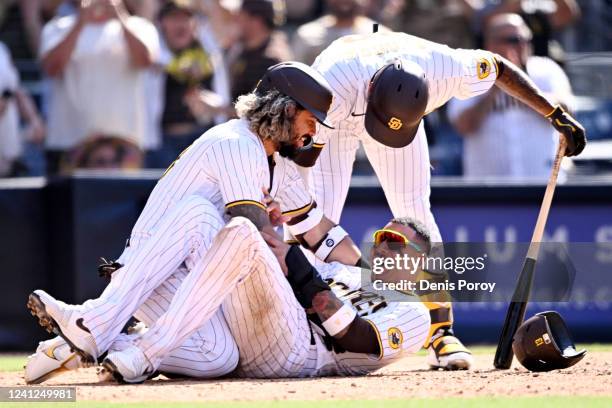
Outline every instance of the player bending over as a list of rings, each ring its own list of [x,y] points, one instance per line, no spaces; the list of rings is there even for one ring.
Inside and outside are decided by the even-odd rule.
[[[319,55],[313,65],[330,83],[335,97],[328,116],[335,129],[321,127],[315,138],[315,149],[310,150],[307,158],[297,162],[304,167],[313,166],[310,173],[305,175],[319,207],[333,222],[339,222],[348,191],[356,151],[361,142],[381,184],[394,217],[412,217],[426,225],[434,243],[440,243],[442,239],[430,208],[430,164],[427,142],[422,118],[455,97],[463,100],[483,93],[495,85],[548,119],[568,140],[567,156],[579,155],[586,143],[584,129],[571,115],[545,97],[524,72],[505,58],[487,51],[455,49],[402,33],[381,33],[366,35],[352,35],[338,39]],[[450,369],[470,368],[472,359],[470,353],[454,336],[452,330],[452,312],[450,303],[430,303],[432,327],[426,346],[430,345],[428,359],[432,367]],[[520,143],[529,144],[531,135],[527,134]]]

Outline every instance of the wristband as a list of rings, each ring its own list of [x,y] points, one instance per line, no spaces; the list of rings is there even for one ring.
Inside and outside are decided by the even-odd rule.
[[[320,245],[316,251],[315,255],[319,260],[325,261],[330,254],[348,234],[341,226],[337,225],[330,229],[326,235],[321,241]]]
[[[328,319],[322,323],[323,328],[332,336],[336,335],[343,330],[352,323],[356,316],[356,310],[345,304]]]

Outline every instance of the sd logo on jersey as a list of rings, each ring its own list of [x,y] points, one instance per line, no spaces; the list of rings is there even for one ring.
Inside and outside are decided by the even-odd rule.
[[[398,349],[401,345],[403,341],[403,336],[401,332],[398,328],[394,327],[392,327],[388,329],[388,338],[390,347],[394,349]]]

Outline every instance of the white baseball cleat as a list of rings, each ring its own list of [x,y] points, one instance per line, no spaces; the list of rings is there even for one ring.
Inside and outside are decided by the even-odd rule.
[[[36,352],[28,357],[25,367],[24,378],[27,384],[39,384],[62,373],[72,370],[76,370],[85,366],[81,361],[80,356],[76,353],[71,351],[69,345],[60,337],[56,337],[52,339],[40,342]]]
[[[459,339],[444,329],[440,329],[433,337],[433,340],[428,348],[428,355],[427,360],[431,369],[456,370],[469,370],[473,364],[473,358],[469,350],[463,345]]]
[[[132,344],[120,351],[110,351],[102,363],[104,370],[112,374],[116,381],[123,383],[141,383],[150,378],[154,377],[156,373],[153,367],[140,348]]]
[[[82,317],[78,307],[67,304],[54,298],[42,290],[35,290],[29,297],[27,305],[32,315],[37,317],[41,326],[46,329],[49,333],[53,333],[63,338],[73,351],[79,354],[83,363],[92,364],[97,360],[98,352],[95,341],[88,328],[84,326]]]

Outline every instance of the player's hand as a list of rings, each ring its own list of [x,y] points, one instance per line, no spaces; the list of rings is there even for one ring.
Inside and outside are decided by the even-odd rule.
[[[262,190],[264,194],[263,204],[266,206],[266,210],[269,216],[271,224],[276,227],[282,225],[291,219],[291,217],[283,215],[280,207],[280,203],[274,200],[270,194],[267,188],[264,187]]]
[[[548,117],[554,128],[565,136],[567,144],[565,156],[577,156],[582,152],[586,144],[586,137],[585,130],[579,122],[575,119],[560,106],[557,106],[553,112]]]
[[[288,272],[287,264],[285,259],[290,248],[290,245],[286,243],[275,234],[264,231],[261,231],[262,236],[276,257],[280,265],[284,275],[287,276]]]

